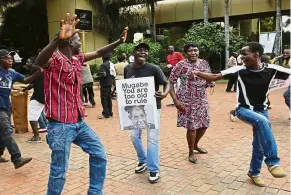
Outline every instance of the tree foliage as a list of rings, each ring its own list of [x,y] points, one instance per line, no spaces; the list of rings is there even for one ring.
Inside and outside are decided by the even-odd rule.
[[[146,43],[150,46],[149,57],[148,62],[151,63],[158,65],[160,64],[160,56],[162,51],[163,53],[162,47],[160,43],[154,42],[150,39],[145,39],[142,41]],[[138,43],[124,43],[117,47],[114,52],[114,56],[117,56],[123,53],[126,53],[129,57],[132,53],[134,48]]]
[[[192,26],[184,36],[184,37],[179,40],[178,39],[178,44],[181,48],[186,43],[193,42],[199,45],[200,54],[202,58],[209,59],[211,55],[219,55],[224,52],[225,48],[225,43],[224,30],[218,25],[214,23],[193,23],[193,25]],[[247,37],[241,36],[238,35],[238,31],[237,29],[233,29],[231,30],[230,31],[230,50],[233,51],[238,51],[247,41]]]
[[[20,1],[20,3],[15,6],[8,8],[3,15],[3,24],[1,30],[0,37],[3,45],[9,46],[12,42],[16,48],[20,49],[22,56],[28,57],[35,54],[38,49],[44,47],[48,42],[48,28],[46,2],[45,0],[29,0],[27,1]]]

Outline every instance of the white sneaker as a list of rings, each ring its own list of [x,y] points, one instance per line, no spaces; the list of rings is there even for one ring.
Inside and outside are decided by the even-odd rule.
[[[160,180],[160,176],[158,172],[150,172],[149,181],[151,184],[156,183],[158,183]]]
[[[135,170],[135,173],[141,173],[145,171],[147,167],[146,168],[146,163],[139,163]]]

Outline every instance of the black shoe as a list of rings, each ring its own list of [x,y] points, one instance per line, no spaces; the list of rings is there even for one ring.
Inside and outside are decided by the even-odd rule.
[[[33,159],[31,158],[21,158],[20,160],[14,163],[15,169],[17,169],[23,166],[28,163]]]
[[[145,171],[147,167],[146,168],[146,163],[139,163],[135,170],[135,173],[141,173]]]
[[[157,173],[155,172],[150,172],[149,181],[151,184],[158,183],[160,180],[160,176],[158,172]]]

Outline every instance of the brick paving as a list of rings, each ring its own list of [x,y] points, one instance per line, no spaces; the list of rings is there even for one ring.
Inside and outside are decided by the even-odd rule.
[[[164,106],[162,112],[160,140],[161,182],[156,184],[149,184],[147,180],[148,174],[135,174],[134,169],[137,163],[136,156],[127,131],[120,131],[116,100],[114,103],[114,111],[115,115],[112,119],[100,120],[96,119],[101,111],[100,104],[95,108],[88,108],[86,120],[100,137],[106,149],[108,161],[107,174],[104,191],[108,195],[116,194],[121,195],[136,194],[140,195],[147,194],[151,195],[158,194],[170,195],[175,194],[204,194],[208,195],[223,194],[229,195],[258,194],[274,194],[285,195],[290,194],[290,178],[274,179],[268,172],[264,164],[262,171],[267,187],[260,188],[253,185],[246,175],[249,165],[251,152],[252,134],[251,127],[241,122],[229,122],[228,111],[234,107],[235,103],[234,93],[224,93],[225,85],[221,84],[215,88],[215,93],[209,96],[211,111],[211,126],[201,141],[201,146],[207,149],[209,153],[205,155],[198,155],[198,164],[190,164],[187,159],[188,151],[185,136],[185,130],[176,127],[176,108]],[[16,134],[15,137],[24,156],[32,156],[33,160],[30,164],[16,171],[11,163],[0,164],[0,195],[12,195],[45,194],[48,180],[50,156],[50,150],[45,142],[37,144],[26,143],[26,139],[31,136],[31,132],[23,134]],[[290,124],[288,110],[284,103],[281,90],[270,94],[272,108],[270,112],[273,130],[277,141],[282,166],[290,173]],[[88,156],[79,147],[72,145],[71,155],[67,179],[63,193],[65,195],[86,194],[89,182],[88,173]],[[96,101],[100,102],[99,91],[96,91]],[[164,105],[171,101],[169,97],[164,101]],[[5,157],[10,158],[6,151]],[[143,139],[147,138],[144,133]]]

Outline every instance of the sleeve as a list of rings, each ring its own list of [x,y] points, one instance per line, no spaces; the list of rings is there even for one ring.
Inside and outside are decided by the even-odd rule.
[[[211,81],[209,81],[211,82],[207,81],[206,87],[214,87],[215,86],[215,82]],[[207,73],[211,73],[211,69],[208,62],[206,60],[206,63]]]
[[[169,57],[167,55],[166,60],[166,64],[169,64],[169,59],[168,61]]]
[[[245,66],[234,66],[225,70],[221,71],[221,73],[223,77],[227,77],[234,74],[237,74],[240,70],[245,69]]]
[[[178,62],[171,72],[169,79],[169,80],[171,84],[175,84],[180,76],[181,72],[183,68],[183,66],[182,62]]]
[[[76,56],[80,62],[81,66],[84,64],[85,58],[85,54],[84,53],[80,53]]]
[[[13,82],[18,82],[23,81],[25,77],[23,77],[25,76],[15,71],[12,71],[12,76],[13,74],[12,78],[13,76],[12,81]]]
[[[284,80],[288,79],[291,73],[291,69],[287,68],[285,68],[281,66],[270,64],[268,64],[268,68],[271,68],[277,71],[275,73],[275,78],[278,79]]]
[[[164,85],[168,83],[166,77],[163,72],[161,68],[158,66],[156,66],[156,69],[155,82],[158,82],[155,84]]]
[[[185,60],[184,59],[184,57],[179,51],[178,56],[179,61]]]

